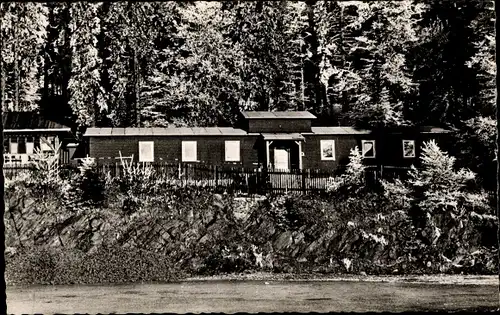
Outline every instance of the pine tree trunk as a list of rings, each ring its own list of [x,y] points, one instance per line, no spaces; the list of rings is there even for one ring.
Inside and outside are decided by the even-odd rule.
[[[307,62],[309,75],[306,80],[309,88],[308,99],[310,103],[309,106],[316,114],[320,113],[323,107],[322,100],[323,102],[323,95],[320,82],[320,74],[318,65],[321,59],[321,57],[318,52],[319,43],[318,42],[317,25],[315,20],[314,9],[317,2],[316,0],[308,0],[306,2],[308,26],[308,31],[310,34],[308,37],[308,49],[311,54],[311,59]]]
[[[109,24],[106,21],[105,17],[109,15],[110,11],[111,3],[105,1],[101,7],[100,15],[101,21],[101,26],[100,33],[98,39],[98,53],[102,61],[100,75],[100,82],[106,96],[105,98],[105,102],[108,103],[108,110],[112,107],[108,102],[110,98],[106,95],[112,95],[113,91],[110,82],[110,74],[109,72],[111,61],[107,60],[110,56],[110,52],[108,48],[109,43],[107,41],[108,37],[107,36]],[[100,112],[98,116],[99,116],[99,123],[103,125],[109,124],[106,120],[106,112]]]
[[[43,78],[44,85],[42,93],[42,104],[41,109],[45,111],[47,106],[48,100],[51,95],[54,95],[53,91],[54,87],[53,80],[52,81],[52,93],[50,92],[49,87],[51,80],[49,73],[51,63],[50,52],[51,51],[50,46],[54,39],[50,36],[51,32],[49,30],[47,33],[47,39],[45,43],[44,52],[44,67]],[[49,9],[48,18],[48,25],[52,30],[52,26],[54,19],[54,4],[48,4],[48,11]]]
[[[19,51],[18,42],[17,26],[19,22],[19,14],[18,10],[16,10],[17,16],[16,22],[14,26],[14,48],[13,46],[14,54],[14,103],[14,111],[19,111],[19,75],[18,54],[18,49]]]
[[[141,113],[140,104],[139,75],[138,59],[137,54],[137,45],[134,49],[134,81],[135,99],[136,121],[136,126],[139,127],[141,126]]]
[[[6,85],[5,74],[6,76],[4,65],[4,60],[0,58],[0,107],[2,111],[4,110],[5,96],[5,83]],[[4,37],[3,30],[1,34],[0,32],[0,52],[3,52],[4,41]],[[1,135],[3,135],[3,132],[0,132]],[[3,154],[2,157],[3,159]]]
[[[68,2],[65,7],[63,11],[64,31],[64,45],[62,50],[61,48],[62,53],[63,65],[62,69],[58,70],[61,79],[60,86],[60,95],[62,95],[62,100],[64,104],[68,104],[70,97],[68,88],[69,82],[71,78],[71,57],[72,53],[70,44],[71,36],[69,25],[71,19],[70,10],[70,3]]]
[[[346,54],[344,38],[344,33],[343,18],[344,10],[343,6],[340,6],[340,16],[339,20],[340,36],[340,50],[341,66],[344,70],[346,67]],[[340,96],[342,108],[342,112],[345,113],[349,111],[349,104],[347,99],[347,95],[345,91],[342,91]]]
[[[305,97],[305,90],[304,73],[305,69],[304,60],[304,55],[303,42],[301,38],[300,44],[301,62],[301,99],[302,109],[300,110],[306,110]]]
[[[92,120],[92,127],[98,127],[100,123],[100,112],[97,100],[98,100],[98,98],[99,92],[97,88],[96,91],[94,93],[94,109],[93,107],[94,116]]]
[[[19,72],[18,61],[17,46],[15,43],[14,48],[14,93],[15,91],[14,98],[14,111],[19,111]]]

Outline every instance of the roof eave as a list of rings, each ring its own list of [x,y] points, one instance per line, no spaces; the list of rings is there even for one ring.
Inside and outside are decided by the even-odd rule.
[[[35,129],[4,129],[3,132],[6,133],[28,132],[70,132],[71,130],[71,128],[39,128]]]

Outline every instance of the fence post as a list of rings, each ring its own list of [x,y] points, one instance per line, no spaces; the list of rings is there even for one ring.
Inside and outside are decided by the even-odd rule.
[[[187,180],[190,174],[188,174],[188,170],[190,165],[189,164],[185,164],[183,167],[183,174],[184,186],[188,185],[187,184]]]
[[[301,169],[300,171],[301,175],[301,180],[302,190],[303,194],[306,194],[306,185],[305,174],[304,170]]]
[[[218,186],[218,168],[216,164],[214,168],[215,184],[215,188],[219,187]]]

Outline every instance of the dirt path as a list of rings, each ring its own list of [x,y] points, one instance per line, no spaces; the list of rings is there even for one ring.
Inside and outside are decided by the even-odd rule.
[[[410,283],[402,281],[393,281],[387,278],[382,282],[375,279],[347,281],[340,279],[301,281],[274,280],[268,279],[264,280],[234,280],[192,279],[178,283],[158,284],[101,285],[7,287],[8,313],[47,313],[162,313],[166,312],[181,313],[222,312],[226,313],[247,312],[353,312],[385,311],[398,312],[404,311],[437,310],[493,309],[498,307],[498,291],[496,277],[480,277],[475,280],[470,279],[459,284],[451,278],[439,284],[429,279],[428,283],[422,279],[417,283]]]
[[[385,282],[415,283],[440,284],[480,285],[498,285],[498,276],[494,275],[413,275],[383,276],[343,275],[330,276],[322,274],[305,274],[301,275],[293,274],[277,274],[261,272],[246,274],[234,274],[213,276],[193,277],[185,279],[183,281],[203,281],[226,280],[234,281],[237,280],[250,280],[273,281],[316,281],[321,282],[325,281],[329,282],[336,281]]]

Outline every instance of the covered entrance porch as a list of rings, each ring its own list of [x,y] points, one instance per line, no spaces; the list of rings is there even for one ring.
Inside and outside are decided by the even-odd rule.
[[[280,171],[288,171],[294,169],[302,169],[303,165],[302,160],[303,153],[302,148],[304,137],[298,133],[262,133],[265,149],[265,163],[262,163],[269,169]]]

